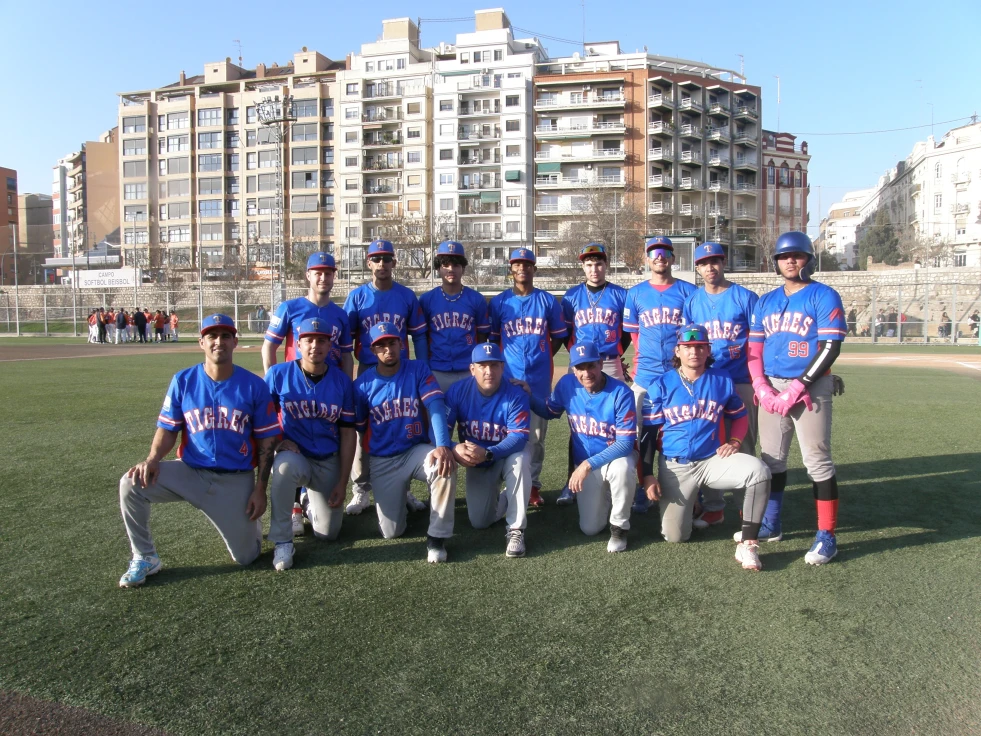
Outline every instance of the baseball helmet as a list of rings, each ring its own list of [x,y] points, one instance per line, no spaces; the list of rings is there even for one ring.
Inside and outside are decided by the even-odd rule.
[[[700,261],[710,258],[717,257],[725,258],[725,253],[723,248],[720,244],[713,242],[705,242],[697,247],[695,251],[695,257],[694,261],[696,264]]]
[[[456,241],[444,241],[438,245],[436,256],[453,256],[461,259],[466,266],[468,263],[464,246],[460,243]]]
[[[394,257],[395,253],[393,244],[390,241],[377,239],[371,242],[368,247],[367,253],[367,257],[370,257],[374,255],[382,255],[386,254]]]
[[[656,247],[662,248],[673,251],[673,245],[671,240],[664,236],[655,236],[647,239],[645,246],[645,253]]]
[[[313,252],[308,258],[306,268],[307,270],[318,269],[324,269],[337,270],[333,256],[325,252]]]
[[[199,334],[204,335],[206,332],[218,329],[226,329],[231,330],[233,334],[237,334],[237,329],[234,321],[230,316],[223,314],[218,313],[205,317],[202,321]]]
[[[319,335],[331,337],[331,332],[328,325],[324,320],[315,317],[302,320],[298,326],[298,337],[301,338],[308,335]]]
[[[590,342],[582,342],[573,344],[570,350],[570,366],[576,366],[588,362],[602,361],[597,346]]]
[[[814,252],[811,239],[803,232],[797,231],[790,231],[780,235],[777,239],[775,245],[773,255],[775,261],[781,254],[798,252],[808,255],[808,263],[814,259]]]
[[[503,358],[499,346],[494,343],[485,342],[477,345],[472,349],[471,360],[472,363],[492,362],[503,362]]]
[[[383,321],[377,323],[369,329],[369,346],[373,345],[378,342],[385,339],[394,338],[401,341],[401,336],[398,331],[392,323]]]
[[[578,258],[581,261],[590,256],[598,256],[608,261],[608,258],[605,246],[599,243],[593,242],[581,248]]]
[[[679,327],[676,333],[677,337],[677,344],[711,344],[707,332],[704,326],[696,324],[690,324]]]

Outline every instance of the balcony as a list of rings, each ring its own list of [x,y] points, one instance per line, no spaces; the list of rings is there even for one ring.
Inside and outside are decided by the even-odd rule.
[[[950,210],[952,214],[957,215],[966,215],[970,210],[970,204],[963,203],[951,205]]]
[[[589,187],[622,186],[625,181],[623,176],[602,176],[574,178],[557,175],[551,176],[538,176],[535,183],[536,188],[550,188],[555,189],[566,188]]]
[[[594,134],[625,133],[626,127],[623,122],[594,122],[590,124],[567,125],[561,126],[546,124],[537,126],[535,132],[536,138],[547,138],[580,137]]]
[[[719,153],[709,154],[707,163],[711,167],[724,168],[730,166],[730,156]]]
[[[758,170],[757,156],[736,155],[735,168],[754,171]]]
[[[648,161],[674,161],[674,154],[671,146],[661,146],[663,147],[651,148],[648,152]]]
[[[706,208],[706,217],[713,217],[717,218],[726,216],[728,211],[727,207],[711,205]]]
[[[711,141],[728,142],[730,139],[729,127],[722,126],[722,127],[709,128],[706,138]]]
[[[381,219],[397,217],[401,215],[400,209],[393,206],[373,205],[368,205],[364,207],[362,215],[363,219]]]
[[[654,135],[670,136],[674,134],[674,128],[672,124],[664,121],[654,121],[648,123],[648,133]]]
[[[499,225],[492,229],[472,229],[464,228],[462,232],[462,236],[464,240],[481,242],[495,240],[501,240],[505,237]]]
[[[682,151],[680,154],[679,162],[685,164],[691,164],[700,165],[702,160],[701,154],[699,151],[690,150],[686,151]]]
[[[401,86],[393,82],[384,82],[380,83],[370,83],[365,85],[363,91],[363,99],[376,99],[402,96],[402,90]]]
[[[534,206],[534,212],[536,216],[541,215],[580,215],[589,213],[589,209],[585,207],[574,207],[568,203],[536,203]]]
[[[499,151],[496,151],[493,156],[485,158],[464,155],[459,157],[458,162],[459,166],[490,166],[499,165],[501,162],[501,156]]]
[[[479,141],[484,140],[488,141],[500,139],[501,135],[501,128],[496,126],[488,130],[469,130],[461,129],[458,133],[458,140],[463,141]]]
[[[697,178],[691,177],[683,177],[680,182],[679,189],[684,190],[701,190],[701,182]]]
[[[683,97],[678,106],[680,110],[700,113],[704,110],[704,106],[693,98],[689,97]]]
[[[465,216],[497,215],[501,214],[500,203],[483,203],[478,200],[471,202],[464,200],[460,203],[458,211],[459,215]]]
[[[401,187],[398,185],[369,185],[364,187],[362,191],[363,195],[397,195],[401,193]]]
[[[961,171],[955,173],[951,175],[950,179],[951,183],[958,184],[969,184],[971,181],[971,174],[967,171]]]
[[[625,158],[625,149],[619,148],[601,149],[596,148],[589,150],[578,150],[562,151],[555,153],[548,151],[537,151],[535,157],[535,161],[584,161],[601,159],[604,160],[621,159]]]
[[[736,193],[755,196],[756,194],[756,182],[737,182],[733,188]]]
[[[744,246],[753,244],[752,237],[748,233],[742,232],[736,232],[734,239],[734,243],[737,245],[742,245]]]
[[[649,177],[648,183],[651,188],[658,188],[671,189],[673,186],[673,177],[669,174],[654,174]]]
[[[559,240],[559,230],[539,230],[535,232],[535,240],[543,242],[551,242]]]
[[[727,104],[716,102],[709,105],[708,111],[711,116],[720,117],[729,117],[730,113],[730,109]]]
[[[486,190],[501,189],[501,180],[499,176],[494,178],[489,178],[474,182],[460,183],[459,190]]]
[[[489,107],[471,106],[464,103],[460,105],[458,114],[461,117],[471,116],[469,117],[499,115],[501,112],[500,100],[494,100],[494,107]]]
[[[679,208],[679,214],[682,216],[695,216],[699,215],[700,211],[699,205],[695,204],[687,203],[689,204],[681,204]]]
[[[363,147],[367,148],[382,147],[394,147],[403,145],[403,137],[399,134],[387,134],[379,136],[366,136],[363,140]]]
[[[366,157],[362,164],[362,171],[373,171],[396,170],[401,169],[403,164],[401,157],[383,158],[374,158]]]
[[[779,206],[779,215],[786,217],[789,217],[791,214],[791,206]]]
[[[539,97],[534,104],[535,109],[551,109],[572,108],[576,109],[615,106],[623,106],[627,99],[621,94],[614,95],[603,95],[588,97],[584,95],[580,98],[572,99],[564,99],[556,97]]]
[[[671,214],[674,212],[674,208],[671,202],[661,201],[653,201],[648,204],[648,214],[660,215],[665,214]]]
[[[675,106],[671,93],[654,93],[648,96],[648,106],[652,108],[658,108],[673,109]]]
[[[402,120],[402,114],[401,107],[387,110],[371,110],[365,111],[362,115],[362,122],[367,123],[378,123],[397,122]]]
[[[737,207],[734,215],[735,219],[756,221],[758,219],[758,215],[756,211]]]
[[[746,118],[754,120],[758,120],[759,114],[756,108],[745,105],[740,105],[736,107],[735,116],[737,118]]]
[[[754,147],[757,145],[756,134],[743,131],[744,132],[737,132],[732,141],[736,144]]]
[[[688,138],[700,138],[702,134],[702,130],[701,127],[693,124],[684,124],[680,126],[679,131],[681,137]]]

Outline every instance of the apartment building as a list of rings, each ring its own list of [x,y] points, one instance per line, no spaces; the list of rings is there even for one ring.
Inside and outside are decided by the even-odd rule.
[[[4,284],[13,283],[14,266],[13,258],[9,257],[13,252],[17,241],[18,207],[17,172],[12,169],[0,167],[0,189],[5,197],[6,201],[4,205],[0,207],[0,280]]]
[[[177,81],[164,87],[121,94],[119,107],[120,205],[124,262],[144,268],[187,269],[201,265],[205,277],[224,277],[233,271],[252,279],[272,278],[279,255],[278,196],[282,190],[282,239],[288,252],[281,257],[296,260],[317,249],[332,249],[334,237],[334,104],[337,72],[343,65],[305,47],[286,64],[259,64],[251,70],[234,64],[229,60],[206,64],[202,74],[188,77],[182,71]],[[296,121],[290,125],[263,125],[259,107],[264,101],[279,109],[291,97]],[[276,185],[281,174],[282,189]]]
[[[874,192],[874,189],[864,189],[845,193],[840,201],[832,204],[826,217],[821,224],[823,248],[835,255],[839,262],[851,268],[856,267],[858,255],[856,231],[862,220],[862,209]]]
[[[98,141],[85,141],[80,149],[60,159],[53,168],[52,189],[52,237],[53,255],[63,257],[82,254],[106,239],[117,245],[120,241],[120,202],[119,149],[118,128],[113,128],[100,136]]]
[[[762,134],[762,165],[766,174],[761,179],[762,218],[759,233],[762,238],[773,240],[781,233],[792,230],[806,231],[809,218],[807,199],[810,190],[807,171],[810,158],[807,142],[796,144],[796,136],[789,133],[764,130]],[[738,230],[733,234],[737,242],[753,242],[752,232]],[[766,270],[766,264],[760,264],[761,270]],[[744,264],[751,267],[756,264]]]

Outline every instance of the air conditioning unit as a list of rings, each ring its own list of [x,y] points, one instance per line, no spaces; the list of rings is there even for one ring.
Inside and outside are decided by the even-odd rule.
[[[584,85],[583,90],[584,91],[591,91],[591,85]]]
[[[591,170],[593,169],[593,165],[594,164],[588,163],[584,165],[585,170]]]

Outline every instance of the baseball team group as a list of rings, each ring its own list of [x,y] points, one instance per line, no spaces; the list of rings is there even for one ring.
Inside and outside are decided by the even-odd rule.
[[[483,530],[503,520],[505,556],[513,559],[526,555],[527,508],[544,506],[540,480],[549,420],[566,415],[569,426],[568,480],[556,503],[577,506],[581,531],[590,536],[609,528],[608,552],[626,551],[631,518],[657,503],[663,539],[675,543],[724,520],[724,491],[732,491],[742,514],[734,558],[746,570],[761,570],[760,542],[782,540],[781,515],[790,445],[795,434],[816,500],[817,534],[804,562],[818,566],[835,558],[838,491],[831,451],[832,397],[844,387],[830,372],[848,330],[839,293],[809,277],[814,248],[805,233],[792,231],[776,239],[773,258],[784,283],[762,297],[725,279],[723,246],[707,241],[694,250],[700,288],[673,277],[674,252],[670,238],[653,236],[645,244],[651,278],[627,290],[607,280],[608,255],[603,244],[589,243],[579,251],[584,280],[559,299],[535,286],[536,256],[522,247],[510,253],[512,287],[488,300],[462,282],[468,263],[463,245],[452,240],[440,244],[434,264],[441,284],[420,297],[394,279],[396,260],[393,243],[376,239],[366,253],[371,280],[350,292],[342,308],[330,301],[336,270],[332,255],[314,252],[307,262],[308,294],[282,303],[270,319],[262,347],[264,379],[233,362],[238,333],[233,318],[217,313],[202,320],[199,339],[205,362],[176,373],[167,389],[147,459],[128,470],[119,483],[120,506],[133,555],[119,586],[137,587],[162,568],[149,527],[152,504],[184,501],[202,511],[220,533],[234,561],[247,566],[262,554],[262,516],[269,501],[273,567],[281,572],[294,565],[294,537],[309,528],[317,539],[337,540],[345,514],[358,514],[374,504],[382,537],[402,536],[410,512],[428,511],[427,560],[443,563],[453,533],[458,466],[465,468],[467,515],[472,526]],[[553,382],[554,357],[564,346],[569,352],[569,372]],[[428,485],[429,502],[419,501],[409,490],[413,478]],[[629,379],[623,357],[630,345],[635,350]],[[177,460],[163,459],[177,446]]]

